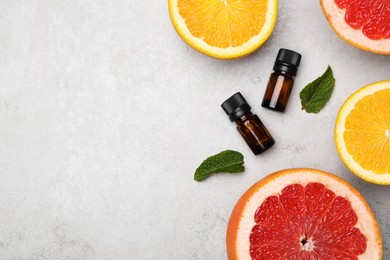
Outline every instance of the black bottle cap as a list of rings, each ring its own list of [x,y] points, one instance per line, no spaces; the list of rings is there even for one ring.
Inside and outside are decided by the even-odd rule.
[[[251,110],[251,108],[244,98],[240,92],[238,92],[232,96],[221,104],[221,106],[227,115],[228,115],[231,122],[235,121],[241,117],[243,115]]]
[[[300,62],[302,55],[294,51],[286,49],[280,49],[277,56],[273,69],[275,70],[273,71],[283,71],[288,72],[294,75],[296,75]]]

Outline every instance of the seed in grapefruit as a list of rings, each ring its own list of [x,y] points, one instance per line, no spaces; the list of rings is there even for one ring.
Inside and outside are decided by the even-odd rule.
[[[351,171],[364,180],[377,184],[390,185],[390,80],[372,83],[362,88],[349,97],[341,108],[338,114],[335,127],[335,142],[337,150],[342,160]]]
[[[322,9],[328,21],[335,32],[343,39],[354,46],[364,50],[382,54],[390,54],[390,0],[321,0]]]
[[[349,184],[335,175],[318,170],[310,169],[290,169],[280,171],[272,174],[259,181],[243,194],[232,211],[227,230],[227,251],[229,260],[260,259],[272,260],[285,259],[359,259],[376,260],[382,258],[382,241],[380,231],[375,217],[368,204],[359,192]]]
[[[259,1],[247,0],[242,0],[238,1],[232,0],[168,0],[168,4],[171,20],[175,29],[180,36],[188,45],[201,52],[212,57],[223,59],[229,59],[241,57],[251,53],[263,44],[270,36],[275,26],[277,15],[278,0],[263,0]]]

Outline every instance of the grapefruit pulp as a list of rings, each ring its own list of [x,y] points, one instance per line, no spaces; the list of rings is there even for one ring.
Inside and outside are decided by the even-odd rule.
[[[390,54],[390,2],[387,0],[321,0],[321,7],[328,21],[336,33],[343,39],[354,46],[367,51],[384,54]]]
[[[229,260],[238,259],[363,259],[371,260],[382,259],[382,241],[380,231],[376,220],[368,204],[356,189],[335,175],[314,169],[290,169],[274,173],[259,181],[243,194],[232,211],[227,230],[227,251]]]

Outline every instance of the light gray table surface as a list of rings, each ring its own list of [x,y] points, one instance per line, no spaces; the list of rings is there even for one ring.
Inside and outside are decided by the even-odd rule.
[[[377,55],[354,48],[337,37],[328,24],[317,1],[280,1],[278,20],[273,35],[260,50],[245,58],[229,61],[212,59],[193,50],[180,39],[171,25],[166,0],[137,1],[130,0],[97,1],[1,0],[0,5],[0,259],[226,259],[225,234],[230,212],[241,194],[255,182],[273,171],[294,167],[313,167],[334,173],[350,182],[363,194],[376,214],[384,239],[384,259],[390,259],[390,188],[367,183],[356,177],[344,166],[335,149],[333,132],[336,115],[344,100],[360,87],[372,82],[390,78],[390,56]],[[254,156],[241,138],[220,107],[221,102],[240,90],[276,139],[276,145],[262,155]],[[278,49],[283,47],[302,52],[303,58],[287,110],[282,114],[262,109],[260,104]],[[194,170],[206,157],[225,149],[239,150],[244,154],[246,171],[239,175],[216,175],[201,183],[193,181]],[[299,91],[308,83],[323,73],[328,64],[332,66],[336,80],[334,93],[326,107],[317,115],[307,114],[300,109]]]

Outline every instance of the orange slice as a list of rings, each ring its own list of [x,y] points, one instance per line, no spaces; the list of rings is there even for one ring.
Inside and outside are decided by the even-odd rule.
[[[228,225],[226,237],[228,260],[239,260],[250,259],[255,260],[268,259],[273,260],[286,259],[346,259],[377,260],[382,259],[383,248],[381,234],[375,217],[368,204],[359,192],[349,184],[335,175],[315,169],[287,169],[269,175],[255,184],[242,195],[232,211]]]
[[[338,153],[348,168],[359,177],[367,181],[378,184],[386,185],[390,185],[390,80],[373,83],[362,88],[348,98],[340,110],[336,121],[335,132],[335,141]]]
[[[168,0],[170,16],[175,29],[184,41],[193,48],[203,53],[212,57],[224,59],[229,59],[241,57],[250,54],[263,44],[270,36],[275,26],[277,15],[277,8],[278,4],[277,0],[261,0],[259,1],[247,0]]]

